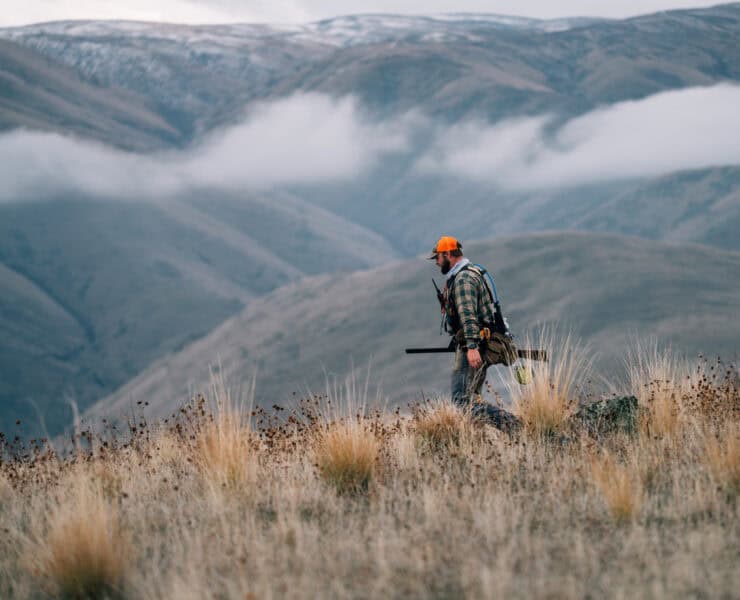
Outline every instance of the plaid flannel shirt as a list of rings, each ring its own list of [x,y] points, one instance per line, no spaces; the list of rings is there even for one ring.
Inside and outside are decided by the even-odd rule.
[[[452,299],[459,318],[466,344],[473,342],[477,345],[480,340],[480,325],[492,323],[494,318],[489,295],[485,282],[478,272],[471,269],[464,269],[457,274],[454,279]],[[449,286],[447,290],[449,302]]]

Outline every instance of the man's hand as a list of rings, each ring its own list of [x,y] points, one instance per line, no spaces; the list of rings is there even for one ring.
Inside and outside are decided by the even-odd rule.
[[[469,364],[472,368],[477,369],[481,367],[483,363],[479,350],[477,348],[467,349],[467,359]]]

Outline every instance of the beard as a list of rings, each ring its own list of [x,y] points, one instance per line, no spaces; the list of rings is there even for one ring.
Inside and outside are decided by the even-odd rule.
[[[442,274],[445,275],[451,270],[451,265],[449,259],[450,258],[445,257],[442,264],[440,265],[440,269]]]

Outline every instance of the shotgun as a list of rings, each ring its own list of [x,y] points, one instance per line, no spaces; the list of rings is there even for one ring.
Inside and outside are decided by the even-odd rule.
[[[545,362],[548,360],[546,351],[542,350],[534,350],[518,349],[517,354],[518,358]],[[405,349],[406,354],[420,354],[443,353],[455,352],[455,347],[454,343],[447,347],[427,348],[409,348]]]

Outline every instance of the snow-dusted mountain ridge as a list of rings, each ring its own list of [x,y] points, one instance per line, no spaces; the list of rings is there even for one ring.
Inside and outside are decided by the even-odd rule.
[[[194,26],[163,23],[112,20],[108,21],[62,21],[36,24],[23,27],[0,29],[0,34],[11,39],[23,39],[29,36],[52,35],[99,37],[120,35],[183,42],[191,44],[212,43],[225,46],[243,46],[251,38],[261,39],[274,38],[305,41],[342,47],[371,43],[380,43],[417,34],[429,35],[442,33],[453,39],[457,37],[471,39],[474,35],[469,31],[478,28],[513,29],[546,32],[559,32],[607,20],[581,17],[546,20],[481,13],[447,13],[430,16],[411,16],[384,14],[350,15],[303,24],[234,24]]]
[[[369,109],[382,116],[416,110],[453,122],[469,116],[489,120],[547,112],[572,116],[615,101],[640,98],[664,90],[738,79],[738,61],[733,60],[740,17],[739,4],[707,9],[664,13],[620,21],[579,18],[547,21],[487,14],[453,14],[424,17],[389,15],[355,15],[296,25],[247,24],[199,26],[117,21],[58,22],[0,30],[0,38],[15,41],[75,70],[94,85],[124,89],[148,99],[149,107],[179,132],[183,145],[214,128],[240,120],[251,103],[303,92],[322,92],[333,96],[354,95]]]

